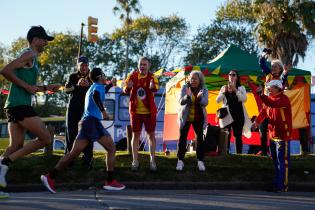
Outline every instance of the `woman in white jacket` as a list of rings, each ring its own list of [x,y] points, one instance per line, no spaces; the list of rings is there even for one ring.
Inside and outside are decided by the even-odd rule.
[[[223,102],[224,105],[228,105],[229,111],[234,121],[230,124],[225,127],[229,129],[228,146],[228,151],[230,147],[230,143],[231,131],[233,128],[233,133],[235,138],[236,152],[237,153],[241,154],[243,149],[242,136],[242,132],[248,139],[251,135],[250,131],[251,123],[246,110],[243,103],[246,102],[247,98],[246,91],[245,87],[240,84],[240,78],[237,70],[231,70],[229,73],[229,80],[227,85],[222,86],[222,87],[216,100],[217,103]]]

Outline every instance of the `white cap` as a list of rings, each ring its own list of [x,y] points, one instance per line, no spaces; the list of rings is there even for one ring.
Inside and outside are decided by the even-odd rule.
[[[283,71],[284,67],[284,66],[281,60],[277,59],[271,61],[271,65],[277,64]]]
[[[271,80],[270,82],[266,83],[266,86],[272,87],[270,86],[276,86],[281,89],[283,89],[282,81],[280,80]]]

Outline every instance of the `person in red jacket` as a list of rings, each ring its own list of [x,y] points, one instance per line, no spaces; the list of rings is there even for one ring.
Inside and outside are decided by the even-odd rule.
[[[140,136],[143,123],[149,138],[150,162],[150,171],[156,171],[157,169],[155,158],[156,141],[155,137],[156,117],[157,110],[156,105],[154,99],[154,94],[159,88],[158,79],[149,71],[151,63],[147,57],[140,57],[138,64],[138,69],[130,73],[125,81],[126,87],[125,85],[124,92],[130,94],[129,109],[131,126],[132,130],[132,150],[133,160],[131,168],[133,171],[137,171],[139,167],[138,155]]]
[[[275,192],[284,192],[288,191],[288,176],[290,156],[290,144],[292,128],[292,116],[291,105],[289,99],[283,92],[283,86],[281,80],[272,80],[266,84],[270,94],[269,96],[264,95],[261,87],[258,88],[257,91],[264,105],[261,111],[255,121],[254,126],[255,128],[259,124],[266,118],[268,119],[268,129],[270,140],[270,148],[274,166],[275,170],[275,178],[274,183],[272,190]]]

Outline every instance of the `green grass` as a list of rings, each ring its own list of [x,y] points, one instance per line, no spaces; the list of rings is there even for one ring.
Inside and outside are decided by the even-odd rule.
[[[264,182],[269,183],[273,177],[273,167],[271,159],[264,157],[259,157],[248,155],[235,155],[224,157],[206,157],[205,164],[207,168],[207,172],[199,172],[196,167],[196,156],[188,154],[184,160],[185,164],[184,171],[180,172],[176,171],[175,168],[177,161],[176,154],[172,152],[170,156],[166,156],[162,153],[158,153],[157,158],[158,171],[155,173],[149,172],[149,154],[146,152],[140,152],[140,169],[137,173],[130,170],[131,156],[124,152],[117,152],[116,161],[115,174],[118,179],[122,181],[151,181],[202,182],[214,182],[218,181],[231,182],[239,182],[243,181],[250,182]],[[40,175],[53,168],[63,154],[63,152],[56,152],[50,157],[46,157],[43,153],[39,152],[20,159],[10,166],[7,178],[9,184],[24,184],[28,183],[33,184],[40,183]],[[105,153],[94,153],[94,168],[89,171],[82,167],[80,158],[76,159],[72,167],[68,168],[58,176],[57,182],[62,183],[96,183],[100,182],[106,178],[105,165]],[[315,178],[315,156],[292,156],[291,161],[290,182],[314,182]],[[303,172],[308,171],[308,175]]]
[[[9,138],[0,138],[0,150],[3,150],[7,148],[9,144]]]

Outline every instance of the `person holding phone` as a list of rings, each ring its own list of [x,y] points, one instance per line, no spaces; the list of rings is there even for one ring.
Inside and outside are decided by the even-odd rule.
[[[284,89],[287,82],[287,78],[290,70],[292,68],[292,64],[291,63],[284,65],[281,60],[276,59],[272,59],[271,62],[271,69],[267,64],[267,60],[270,56],[272,52],[272,50],[267,48],[265,48],[262,53],[259,59],[259,64],[263,73],[266,75],[266,83],[267,83],[273,80],[278,80],[282,81],[282,88]],[[270,154],[269,150],[267,134],[268,132],[268,118],[266,118],[260,123],[259,128],[261,146],[260,151],[255,155],[263,156],[267,156]],[[256,90],[257,86],[252,83],[249,83],[249,86],[252,90],[254,94],[255,98],[259,111],[263,109],[263,104],[259,96],[257,96]],[[269,96],[269,92],[268,89],[265,89],[265,94]]]
[[[251,123],[244,105],[247,99],[246,91],[245,87],[240,84],[240,77],[237,70],[231,70],[229,73],[229,77],[228,84],[223,86],[222,87],[216,100],[217,104],[223,101],[223,103],[228,105],[229,111],[234,121],[230,124],[225,127],[229,130],[228,143],[228,152],[230,148],[231,129],[233,129],[233,133],[235,138],[236,149],[236,153],[241,154],[243,149],[242,136],[242,132],[247,137],[251,137],[250,127],[251,129]]]
[[[204,142],[203,131],[207,126],[207,116],[206,107],[208,104],[208,91],[204,84],[204,77],[201,71],[192,71],[190,74],[190,78],[188,83],[182,87],[179,102],[181,106],[178,116],[178,122],[180,126],[180,136],[179,138],[177,155],[178,159],[176,170],[182,171],[184,167],[184,163],[183,160],[185,156],[187,143],[187,137],[191,124],[195,132],[197,143],[196,153],[197,157],[197,166],[200,171],[206,171],[206,168],[203,161],[204,157]]]

